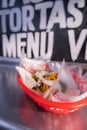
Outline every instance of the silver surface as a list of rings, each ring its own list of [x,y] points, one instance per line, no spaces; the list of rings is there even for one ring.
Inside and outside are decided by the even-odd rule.
[[[86,130],[87,128],[87,107],[84,107],[77,111],[69,114],[55,114],[44,110],[35,104],[23,91],[18,85],[16,77],[17,73],[15,69],[16,63],[15,64],[11,62],[8,63],[2,62],[0,64],[0,130],[39,130],[77,130]],[[86,68],[86,63],[85,65],[85,70]]]

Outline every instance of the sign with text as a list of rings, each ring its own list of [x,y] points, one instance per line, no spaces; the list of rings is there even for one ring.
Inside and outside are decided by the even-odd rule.
[[[19,58],[21,55],[21,49],[24,48],[26,53],[27,57],[32,58],[36,58],[41,57],[44,59],[48,59],[52,60],[61,61],[64,59],[67,61],[83,62],[86,63],[87,61],[87,9],[87,4],[86,0],[66,0],[68,1],[60,0],[10,0],[0,0],[0,52],[0,56],[7,57]]]

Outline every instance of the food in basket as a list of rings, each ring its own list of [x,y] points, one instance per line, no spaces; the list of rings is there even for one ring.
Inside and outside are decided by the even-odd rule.
[[[16,68],[23,82],[27,88],[32,90],[34,92],[42,97],[55,102],[72,102],[81,100],[86,97],[87,97],[87,81],[83,78],[82,77],[82,75],[78,76],[78,74],[74,74],[76,73],[67,65],[66,65],[64,61],[61,64],[57,63],[47,62],[42,60],[30,59],[23,57],[20,62],[20,66],[16,66]],[[82,79],[84,79],[83,80],[79,80]],[[82,86],[84,87],[81,87]]]

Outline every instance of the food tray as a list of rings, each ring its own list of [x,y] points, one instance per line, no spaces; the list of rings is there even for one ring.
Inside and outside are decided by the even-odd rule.
[[[26,87],[23,83],[20,76],[18,74],[17,76],[17,80],[19,85],[30,98],[37,104],[44,109],[50,112],[59,113],[63,113],[61,114],[73,112],[77,110],[86,105],[87,105],[87,97],[79,101],[71,102],[54,102],[50,100],[45,99],[35,93],[31,90]],[[80,79],[82,78],[78,76],[78,82],[83,81],[83,79]],[[77,74],[73,73],[73,76],[76,77],[76,75]]]

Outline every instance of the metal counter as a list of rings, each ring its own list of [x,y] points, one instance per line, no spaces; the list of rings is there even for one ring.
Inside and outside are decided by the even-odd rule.
[[[6,64],[2,62],[0,65],[0,130],[86,130],[87,128],[87,107],[84,107],[77,111],[69,114],[55,114],[44,110],[35,104],[23,91],[18,85],[16,77],[17,73],[15,69],[15,65],[17,64]]]

